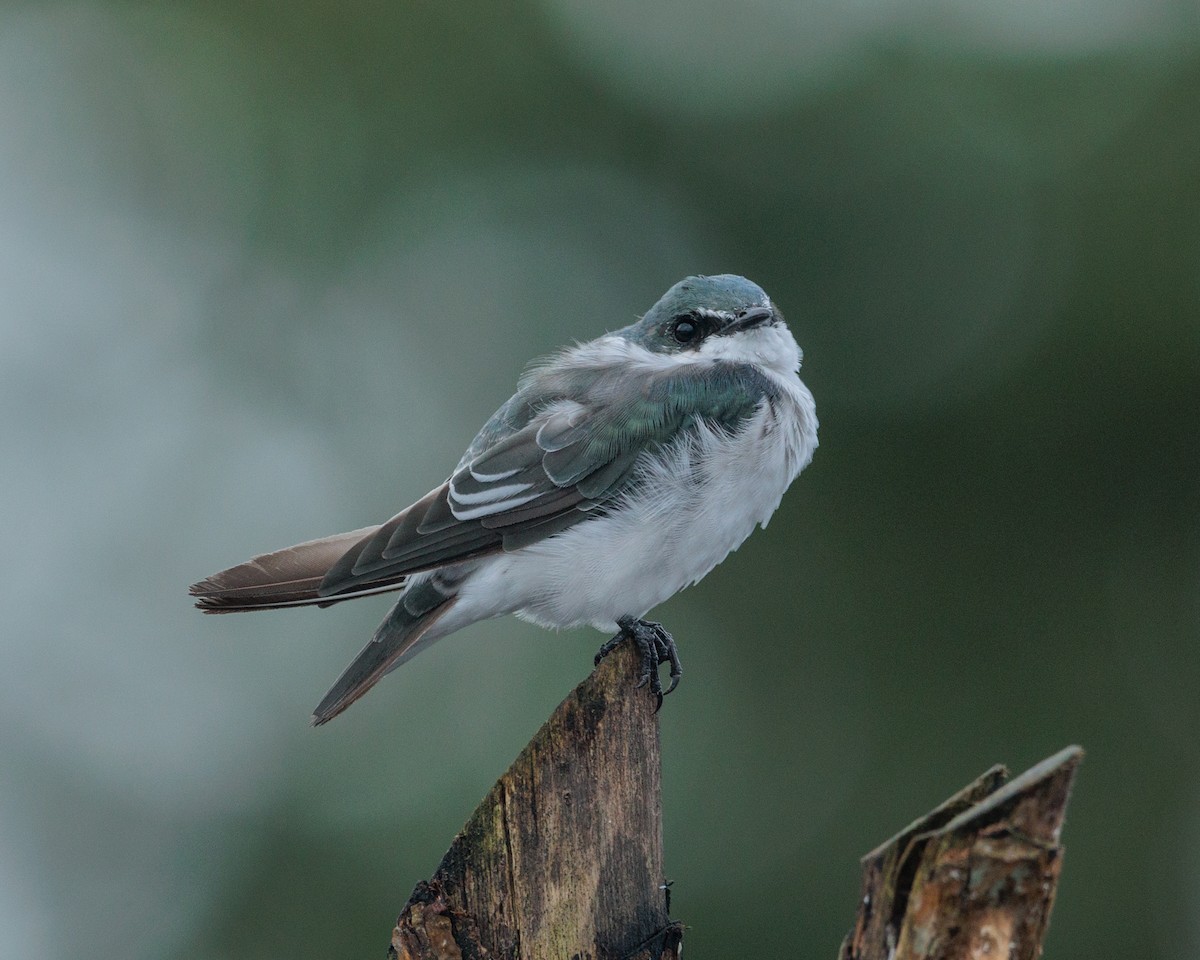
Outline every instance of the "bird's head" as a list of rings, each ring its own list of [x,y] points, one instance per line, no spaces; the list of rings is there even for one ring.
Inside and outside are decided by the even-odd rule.
[[[799,350],[783,318],[760,286],[740,276],[727,274],[715,276],[690,276],[672,286],[638,322],[618,332],[623,337],[654,353],[677,356],[680,361],[705,358],[757,363],[793,371],[799,367]]]

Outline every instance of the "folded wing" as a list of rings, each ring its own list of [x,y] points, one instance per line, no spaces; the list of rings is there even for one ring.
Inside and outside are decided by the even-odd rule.
[[[319,591],[323,597],[335,597],[382,579],[403,576],[501,551],[511,551],[549,536],[589,517],[625,485],[646,445],[644,437],[622,444],[616,425],[578,402],[559,400],[535,416],[528,423],[482,450],[436,489],[353,546],[333,565]]]
[[[689,427],[698,421],[733,430],[776,390],[750,365],[724,362],[651,374],[611,367],[576,372],[570,377],[550,371],[542,384],[535,377],[525,381],[521,392],[489,422],[451,478],[351,548],[332,566],[318,593],[330,599],[375,583],[498,552],[517,550],[602,513],[621,492],[637,482],[639,459],[687,436]],[[509,410],[521,411],[518,418],[505,418]]]
[[[621,493],[638,482],[638,460],[686,437],[696,421],[732,430],[773,393],[756,369],[742,364],[716,363],[707,366],[650,373],[606,365],[569,371],[549,366],[523,381],[521,390],[488,421],[449,480],[385,523],[266,554],[215,575],[191,587],[200,607],[210,613],[314,604],[326,605],[361,595],[401,588],[409,575],[503,551],[515,551],[603,513]]]

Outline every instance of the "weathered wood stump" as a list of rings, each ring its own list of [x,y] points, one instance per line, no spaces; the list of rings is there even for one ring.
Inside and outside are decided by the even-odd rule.
[[[659,729],[652,696],[632,685],[639,663],[627,644],[617,650],[564,700],[474,812],[430,880],[417,884],[394,929],[388,957],[405,960],[679,960],[683,926],[670,920],[663,870]],[[994,768],[864,858],[862,892],[855,927],[842,946],[838,960],[1034,960],[1040,956],[1062,864],[1061,828],[1081,750],[1071,746],[1008,783],[1005,768]]]
[[[395,926],[389,956],[405,960],[671,960],[677,957],[682,928],[668,919],[662,860],[660,745],[654,697],[633,685],[639,663],[628,643],[615,650],[558,708],[476,809],[429,881],[418,884]]]
[[[1063,860],[1060,834],[1073,779],[1084,752],[1072,746],[1051,757],[1006,785],[1007,771],[996,766],[864,858],[862,889],[856,925],[841,947],[840,960],[1037,960],[1047,928]]]

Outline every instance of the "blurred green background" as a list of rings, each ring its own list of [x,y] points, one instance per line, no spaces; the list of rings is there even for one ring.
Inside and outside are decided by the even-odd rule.
[[[686,273],[742,272],[764,286],[791,321],[821,417],[821,447],[771,523],[702,584],[657,611],[680,640],[688,676],[663,710],[666,860],[691,956],[833,957],[856,909],[859,856],[997,760],[1020,770],[1072,741],[1088,748],[1065,836],[1069,854],[1047,949],[1054,958],[1194,958],[1200,949],[1200,12],[1194,0],[813,0],[478,3],[173,2],[9,3],[0,8],[0,488],[5,624],[0,640],[0,953],[5,957],[194,958],[382,957],[395,915],[484,793],[568,689],[588,672],[598,633],[550,634],[509,619],[480,625],[436,646],[327,728],[308,729],[309,710],[383,616],[388,599],[269,616],[202,618],[189,607],[187,583],[258,551],[382,520],[438,482],[532,356],[628,323]]]

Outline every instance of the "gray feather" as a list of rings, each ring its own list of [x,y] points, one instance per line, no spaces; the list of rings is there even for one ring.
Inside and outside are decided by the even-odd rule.
[[[314,726],[324,724],[342,712],[363,695],[388,672],[417,654],[427,643],[422,642],[429,629],[454,603],[454,595],[446,596],[433,582],[425,582],[408,591],[393,607],[370,641],[343,672],[315,709],[312,720]]]
[[[209,614],[316,604],[325,605],[332,601],[319,595],[318,588],[330,569],[347,550],[375,533],[378,527],[370,527],[299,544],[255,557],[250,560],[212,575],[188,588],[196,599],[196,606]],[[381,589],[396,589],[403,585],[401,580],[384,578],[382,582],[363,581],[359,586],[360,592],[375,592]]]

